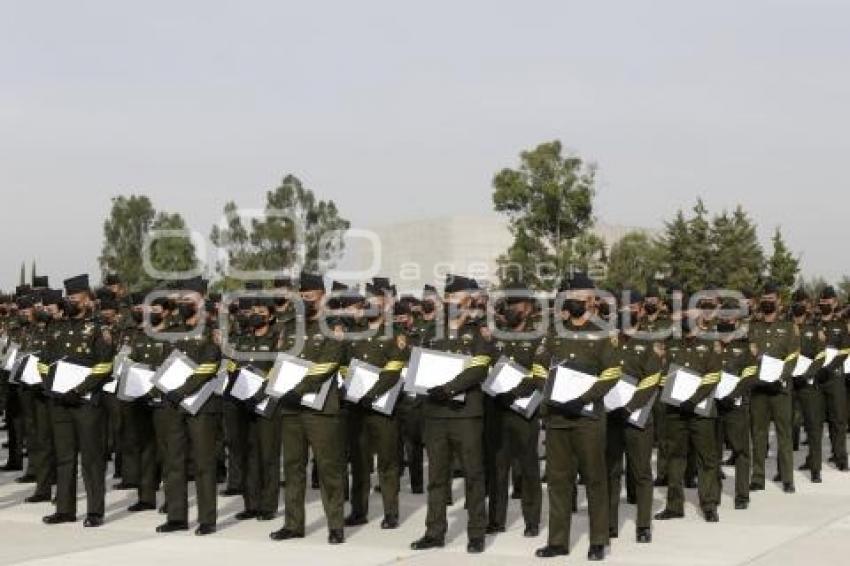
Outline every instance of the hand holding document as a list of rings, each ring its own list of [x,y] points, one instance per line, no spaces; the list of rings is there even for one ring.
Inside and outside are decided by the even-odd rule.
[[[618,409],[623,408],[631,401],[637,391],[638,380],[631,376],[623,375],[614,387],[606,395],[603,400],[607,412],[611,412]]]
[[[161,391],[165,393],[178,389],[183,386],[194,373],[198,365],[182,352],[175,349],[157,370],[153,380],[156,387]]]
[[[494,397],[514,390],[530,373],[527,369],[503,356],[492,369],[482,386],[482,390],[487,394]],[[517,399],[511,404],[511,409],[527,418],[531,418],[543,399],[539,391],[534,391],[531,395]]]
[[[303,381],[313,363],[309,361],[288,354],[282,353],[277,356],[275,363],[268,376],[268,383],[266,387],[266,393],[272,397],[278,399],[293,389]],[[334,376],[324,382],[318,393],[310,393],[303,396],[301,405],[319,411],[323,409],[331,386],[336,377]]]
[[[229,395],[235,399],[241,401],[245,401],[252,398],[258,393],[262,391],[265,386],[265,378],[254,368],[250,367],[246,367],[240,369],[230,388]]]
[[[722,372],[720,381],[715,390],[715,399],[719,400],[726,399],[737,387],[741,380],[741,378],[733,374],[726,372]]]
[[[405,386],[405,390],[426,396],[429,389],[447,384],[460,374],[471,360],[470,356],[414,347],[411,352],[411,356]],[[465,398],[465,394],[455,395],[454,400],[462,402]]]
[[[560,365],[550,372],[550,376],[547,382],[546,391],[546,401],[562,404],[575,400],[579,398],[593,387],[597,381],[597,376],[588,374],[564,366]],[[592,415],[594,407],[592,403],[588,403],[582,409],[585,414]]]
[[[761,365],[759,373],[759,381],[766,383],[774,383],[780,380],[785,366],[784,361],[767,355],[762,355]]]
[[[83,383],[87,377],[91,374],[91,368],[75,364],[60,360],[56,364],[50,390],[53,394],[64,394]]]
[[[119,376],[119,385],[116,393],[119,399],[123,401],[134,401],[150,393],[154,386],[153,380],[156,373],[145,364],[135,363],[128,358],[124,366],[124,370]]]

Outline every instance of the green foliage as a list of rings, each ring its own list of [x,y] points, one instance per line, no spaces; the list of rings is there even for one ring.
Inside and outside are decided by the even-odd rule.
[[[799,260],[795,258],[787,246],[783,238],[780,228],[777,228],[772,239],[773,252],[768,261],[768,274],[772,280],[777,282],[786,288],[790,288],[794,283],[799,272]]]
[[[318,200],[312,191],[304,187],[301,181],[293,175],[287,175],[279,187],[266,193],[265,215],[261,218],[242,218],[235,202],[228,202],[224,208],[225,226],[214,226],[210,235],[212,243],[225,250],[231,268],[246,272],[257,271],[285,271],[296,265],[299,251],[295,247],[298,225],[302,227],[301,240],[304,245],[304,270],[315,271],[332,266],[342,253],[344,246],[343,234],[350,226],[350,222],[341,217],[334,202]],[[238,286],[238,282],[226,276],[222,287],[233,288]],[[226,264],[219,262],[216,266],[216,271],[225,277]]]
[[[141,288],[153,283],[153,277],[145,272],[143,257],[145,239],[152,229],[167,230],[185,228],[185,223],[179,214],[157,213],[150,199],[143,195],[112,197],[112,205],[109,216],[104,222],[104,240],[99,262],[102,274],[117,273],[131,290]],[[154,267],[162,271],[181,271],[190,269],[197,264],[194,247],[188,238],[158,238],[151,244],[151,262]]]
[[[515,239],[511,247],[500,259],[501,264],[511,263],[513,270],[521,269],[526,282],[536,287],[549,286],[568,268],[581,268],[589,263],[594,253],[600,253],[601,243],[585,236],[593,224],[592,201],[595,191],[595,166],[586,163],[577,155],[564,155],[559,140],[538,145],[535,149],[521,152],[518,169],[504,168],[493,177],[493,202],[495,210],[506,215]],[[555,277],[541,277],[542,272],[551,272]]]
[[[725,211],[713,219],[711,236],[712,256],[708,281],[724,288],[744,290],[744,289],[755,290],[759,285],[762,273],[765,267],[765,261],[762,248],[758,241],[756,226],[744,210],[739,205],[731,216]]]
[[[648,283],[654,280],[662,268],[664,260],[664,251],[660,245],[643,232],[631,232],[613,245],[608,258],[605,286],[610,289],[635,288],[642,293],[646,292]]]

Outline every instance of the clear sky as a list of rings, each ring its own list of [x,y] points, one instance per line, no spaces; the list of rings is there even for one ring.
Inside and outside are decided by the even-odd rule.
[[[793,249],[803,257],[805,273],[834,279],[850,270],[842,253],[849,237],[847,165],[850,155],[850,3],[840,0],[583,2],[571,1],[290,2],[278,1],[1,1],[0,6],[0,255],[0,288],[14,286],[21,261],[34,259],[56,286],[62,277],[96,269],[104,218],[114,194],[147,193],[159,208],[183,213],[193,228],[207,235],[227,199],[255,208],[286,172],[295,173],[323,198],[335,199],[344,216],[361,226],[407,218],[491,212],[491,177],[501,167],[514,165],[519,151],[556,137],[601,167],[596,214],[609,223],[655,226],[702,195],[712,210],[741,204],[756,216],[763,241],[780,225]]]

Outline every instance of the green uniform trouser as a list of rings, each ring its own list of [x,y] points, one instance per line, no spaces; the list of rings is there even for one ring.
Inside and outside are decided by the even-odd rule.
[[[121,412],[121,406],[122,404],[115,394],[107,393],[103,393],[101,398],[105,411],[106,424],[105,443],[105,454],[114,454],[114,461],[115,475],[120,476],[125,483],[136,483],[138,478],[132,481],[124,476],[124,454],[122,450],[122,442],[123,416]]]
[[[17,384],[7,384],[5,385],[7,393],[5,416],[7,427],[8,454],[7,465],[19,467],[23,465],[24,426],[22,417],[21,386]]]
[[[162,476],[158,445],[159,436],[166,431],[158,433],[155,424],[155,411],[160,411],[149,406],[143,400],[133,402],[122,402],[123,426],[122,435],[125,443],[133,445],[132,451],[124,450],[124,480],[130,483],[130,477],[135,477],[136,481],[131,482],[138,485],[137,489],[139,502],[152,505],[156,505],[156,492]],[[137,454],[131,457],[131,453]]]
[[[168,405],[159,410],[163,421],[165,438],[165,491],[169,522],[188,522],[188,495],[187,462],[190,449],[194,462],[199,524],[214,525],[217,519],[216,442],[219,414],[202,412],[194,416],[190,416],[180,409]]]
[[[817,388],[808,385],[795,391],[795,396],[799,401],[803,422],[803,426],[806,432],[808,443],[808,454],[806,460],[812,473],[820,472],[822,468],[822,446],[824,418],[824,396]]]
[[[721,413],[722,432],[733,454],[735,462],[735,501],[742,503],[749,501],[749,490],[751,469],[750,417],[748,405],[745,404]]]
[[[669,452],[667,477],[668,481],[666,509],[676,513],[684,513],[684,484],[689,448],[693,451],[696,462],[698,481],[698,493],[701,509],[705,512],[716,510],[720,500],[719,463],[719,453],[717,442],[716,423],[714,419],[702,418],[692,414],[684,414],[675,409],[669,408],[665,420],[667,441]]]
[[[248,456],[247,450],[248,440],[248,420],[249,416],[242,403],[226,396],[223,400],[223,417],[225,437],[225,445],[227,453],[227,466],[228,470],[227,489],[234,490],[243,490],[244,488]]]
[[[34,399],[36,391],[29,386],[19,385],[19,396],[21,408],[21,414],[22,436],[25,447],[26,446],[28,455],[25,476],[34,476],[35,472],[32,459],[29,455],[31,449],[31,445],[38,442],[38,439],[34,439],[35,433],[35,416]]]
[[[373,454],[377,454],[377,469],[383,504],[384,515],[397,518],[399,514],[399,478],[400,472],[398,447],[399,439],[399,426],[394,418],[358,407],[352,407],[347,418],[350,435],[350,456],[352,467],[352,482],[351,497],[352,515],[359,517],[368,516],[371,467]]]
[[[285,517],[284,528],[303,535],[305,528],[305,508],[306,474],[309,450],[311,447],[317,464],[322,502],[329,530],[339,530],[344,528],[344,477],[345,472],[341,422],[338,416],[310,412],[306,409],[296,414],[282,414],[282,433],[284,468],[286,480],[285,495]]]
[[[424,486],[424,419],[422,413],[422,401],[403,393],[399,398],[396,409],[396,416],[400,423],[401,441],[410,478],[411,490],[423,492]]]
[[[451,482],[454,457],[457,457],[464,474],[467,512],[468,516],[467,531],[469,539],[484,537],[486,529],[485,486],[483,456],[483,418],[425,418],[424,440],[429,463],[426,529],[426,535],[441,539],[445,538],[447,530],[446,505],[451,493]]]
[[[636,528],[651,528],[652,507],[653,501],[652,452],[654,433],[652,422],[648,422],[646,428],[642,430],[629,424],[622,417],[608,417],[606,429],[607,433],[606,454],[608,480],[609,528],[615,531],[619,531],[619,508],[622,483],[624,454],[633,479],[637,506]]]
[[[489,486],[489,524],[504,528],[507,520],[507,512],[511,479],[511,469],[516,465],[520,466],[521,500],[523,517],[526,525],[539,526],[541,521],[542,495],[542,486],[538,455],[538,447],[540,431],[540,420],[536,415],[529,420],[512,410],[499,408],[491,415],[497,427],[497,436],[494,443],[494,477]]]
[[[667,410],[665,405],[659,399],[655,404],[653,408],[652,414],[655,443],[657,447],[656,472],[656,477],[660,480],[666,480],[668,451],[666,443],[666,437],[664,431],[664,424]]]
[[[279,411],[273,411],[269,417],[253,414],[248,415],[248,441],[247,452],[248,456],[243,495],[245,510],[265,514],[276,514],[279,505],[280,485],[281,427]]]
[[[583,417],[572,420],[568,428],[546,428],[546,469],[548,484],[550,513],[548,545],[569,547],[572,512],[576,489],[576,476],[579,472],[585,483],[588,502],[590,545],[608,545],[609,539],[608,499],[605,453],[606,427],[605,420]]]
[[[39,496],[51,496],[52,486],[56,480],[56,462],[53,444],[53,432],[49,400],[42,391],[34,391],[33,402],[34,429],[29,441],[28,454],[31,467],[35,476],[36,483],[34,495]]]
[[[77,456],[81,456],[83,479],[87,496],[87,514],[103,517],[104,511],[106,461],[104,450],[105,419],[103,407],[89,403],[71,407],[52,401],[51,414],[56,455],[57,490],[56,497],[57,513],[76,515],[77,503]]]
[[[845,382],[843,376],[832,376],[829,380],[820,385],[820,391],[823,397],[823,402],[833,457],[837,464],[847,464],[848,459],[846,438],[847,434],[847,395]]]
[[[786,393],[771,394],[756,390],[752,392],[750,409],[753,447],[753,463],[752,480],[754,484],[765,485],[765,466],[768,448],[769,423],[774,422],[778,447],[778,468],[782,483],[793,484],[793,450],[791,434],[792,404],[791,396]]]
[[[141,481],[142,469],[142,451],[144,447],[141,443],[148,442],[153,442],[153,438],[146,438],[140,437],[138,431],[133,428],[138,424],[132,421],[138,417],[134,403],[128,403],[115,398],[116,406],[114,411],[121,425],[116,432],[117,436],[116,453],[120,453],[121,459],[121,476],[124,483],[139,486]]]

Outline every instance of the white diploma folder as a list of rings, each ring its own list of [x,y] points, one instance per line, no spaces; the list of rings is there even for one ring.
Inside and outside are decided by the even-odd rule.
[[[578,398],[589,390],[597,381],[597,376],[588,374],[560,365],[551,369],[546,386],[545,398],[549,401],[557,403],[565,403]],[[582,408],[585,416],[593,416],[594,403],[588,403]]]
[[[530,373],[527,369],[503,356],[493,367],[482,385],[482,390],[487,394],[494,397],[500,394],[509,392],[519,385]],[[540,391],[536,391],[529,396],[517,399],[511,404],[511,409],[527,418],[531,418],[543,400]]]
[[[2,360],[2,369],[6,371],[10,371],[12,370],[19,353],[20,347],[17,343],[11,342],[8,346]]]
[[[18,381],[24,385],[35,386],[42,384],[43,380],[38,370],[39,358],[34,355],[28,355],[21,363],[20,375]]]
[[[133,401],[147,395],[154,387],[153,381],[155,373],[147,364],[135,363],[128,359],[128,361],[124,366],[124,370],[119,377],[119,383],[117,391],[118,398],[123,401]]]
[[[59,360],[56,364],[51,386],[50,391],[56,394],[64,394],[78,386],[91,374],[91,368],[67,362],[63,360]]]
[[[813,363],[812,359],[799,354],[792,376],[797,377],[804,375],[809,369]]]
[[[719,400],[726,399],[737,387],[741,380],[739,376],[726,372],[722,372],[720,381],[715,390],[715,399]]]
[[[280,352],[277,357],[274,365],[269,373],[266,393],[270,396],[278,399],[293,389],[303,381],[313,362]],[[334,376],[324,382],[319,392],[303,395],[301,405],[318,411],[323,409],[330,387],[337,376]]]
[[[254,367],[246,367],[240,369],[230,388],[229,392],[230,396],[240,401],[244,401],[250,399],[263,389],[265,385],[265,379]]]
[[[764,354],[762,357],[759,374],[759,381],[766,383],[774,383],[780,380],[785,365],[784,361],[778,359]]]
[[[210,379],[205,383],[194,393],[186,397],[181,403],[181,408],[191,415],[196,415],[203,407],[206,403],[222,386],[226,386],[226,382],[222,385],[222,376],[216,373],[216,377]]]
[[[470,356],[466,355],[444,352],[418,347],[414,347],[411,351],[411,356],[404,390],[426,396],[429,389],[444,385],[452,380],[461,373],[471,360]],[[465,398],[465,393],[454,396],[454,400],[462,402]]]
[[[153,380],[155,386],[164,393],[167,393],[183,386],[194,373],[198,365],[182,352],[178,350],[173,350],[169,356],[156,371]]]
[[[694,395],[701,384],[702,380],[702,376],[690,370],[674,365],[672,365],[668,374],[661,398],[663,403],[676,407],[688,400]],[[711,410],[713,407],[713,396],[709,395],[695,407],[695,414],[706,417],[711,416]]]
[[[360,401],[378,381],[381,369],[377,367],[360,360],[355,359],[348,365],[348,374],[345,381],[346,400],[355,403]],[[393,411],[403,383],[400,378],[395,385],[372,404],[371,409],[382,414],[391,415]]]
[[[838,349],[833,347],[825,347],[825,358],[823,364],[824,367],[829,366],[835,359],[839,353]]]
[[[611,412],[618,409],[624,408],[632,399],[637,391],[638,380],[631,376],[623,375],[617,383],[606,395],[603,400],[607,412]]]

